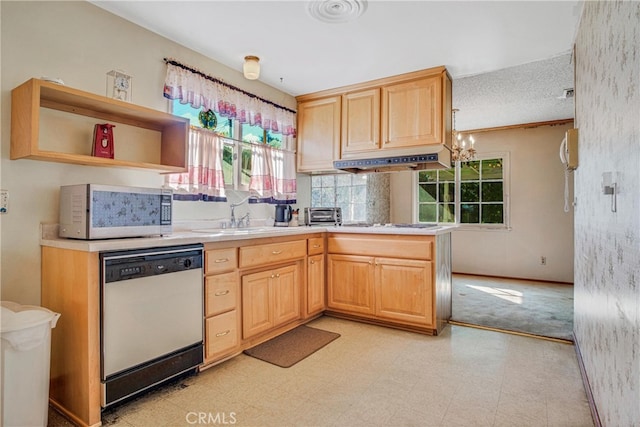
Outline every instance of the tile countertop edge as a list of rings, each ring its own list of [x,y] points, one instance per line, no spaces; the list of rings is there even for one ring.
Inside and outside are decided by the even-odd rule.
[[[166,236],[159,236],[96,240],[77,240],[57,237],[58,224],[41,224],[41,234],[40,245],[50,247],[90,252],[95,252],[121,250],[172,246],[201,243],[254,239],[283,236],[291,236],[325,232],[371,234],[424,235],[436,235],[448,233],[454,230],[458,226],[440,226],[436,228],[404,228],[382,227],[305,227],[307,226],[274,229],[274,231],[259,232],[236,235],[232,234],[206,233],[181,230]]]

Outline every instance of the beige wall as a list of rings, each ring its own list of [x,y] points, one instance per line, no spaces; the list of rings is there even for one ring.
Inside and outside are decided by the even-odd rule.
[[[573,214],[563,212],[564,172],[558,156],[559,146],[565,132],[572,125],[560,125],[490,131],[474,134],[479,155],[490,153],[506,153],[509,159],[510,209],[510,228],[506,230],[456,230],[452,236],[453,272],[565,282],[573,282]],[[394,175],[392,179],[392,222],[411,222],[414,217],[415,193],[410,173],[403,172]],[[546,257],[546,265],[540,265],[541,255]]]
[[[2,115],[1,186],[10,192],[10,212],[1,218],[1,299],[27,304],[40,304],[40,265],[39,224],[58,222],[58,194],[60,185],[94,183],[159,187],[163,184],[162,176],[154,172],[60,164],[30,160],[9,160],[10,142],[10,94],[12,89],[33,77],[47,76],[61,78],[68,86],[103,95],[106,89],[106,73],[113,69],[123,69],[133,76],[133,103],[167,112],[168,103],[162,94],[165,71],[164,57],[172,57],[244,89],[290,108],[296,108],[295,98],[259,82],[245,80],[240,73],[106,12],[87,2],[0,2],[1,22],[1,99]],[[176,202],[176,220],[228,218],[228,204]],[[249,208],[254,218],[266,218],[274,209],[268,205],[254,205]],[[243,195],[231,193],[228,200],[237,202]]]

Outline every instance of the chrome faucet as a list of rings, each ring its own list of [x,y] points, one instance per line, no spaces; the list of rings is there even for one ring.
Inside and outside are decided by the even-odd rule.
[[[236,226],[235,209],[236,205],[232,204],[230,206],[231,210],[230,221],[230,226],[231,228],[235,228]]]
[[[230,226],[231,228],[235,228],[242,227],[242,222],[245,218],[246,219],[246,223],[248,226],[249,220],[249,213],[248,213],[238,221],[236,220],[235,213],[235,207],[239,206],[246,202],[249,198],[250,197],[247,197],[241,201],[237,203],[232,203],[230,206],[231,211],[230,220]]]
[[[250,213],[248,212],[242,217],[241,217],[237,224],[237,228],[248,227],[250,226]]]

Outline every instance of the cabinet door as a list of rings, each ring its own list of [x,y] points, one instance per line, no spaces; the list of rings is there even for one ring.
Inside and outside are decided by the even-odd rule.
[[[271,281],[272,271],[267,271],[246,275],[242,277],[242,323],[243,338],[247,338],[253,336],[269,329],[273,326],[272,303]]]
[[[272,307],[273,315],[273,326],[277,326],[300,317],[300,296],[299,291],[300,287],[299,278],[299,274],[297,265],[293,265],[273,270],[272,273],[272,289],[273,295],[272,299],[273,303]]]
[[[307,281],[307,305],[306,310],[307,316],[323,311],[325,308],[325,268],[324,255],[320,254],[321,255],[310,256],[308,259],[307,272],[308,276]]]
[[[369,257],[346,255],[328,255],[328,307],[348,312],[370,314],[374,314],[374,295],[373,285],[374,277],[373,258]]]
[[[376,315],[379,317],[428,326],[433,325],[433,305],[432,265],[430,261],[407,260],[378,258],[375,261]]]
[[[382,135],[382,149],[409,148],[427,144],[443,144],[442,116],[443,112],[442,93],[442,76],[436,76],[387,86],[382,88],[382,121],[381,125]]]
[[[342,98],[342,126],[341,149],[341,158],[349,158],[351,154],[378,150],[380,138],[380,89],[376,88],[367,90],[345,94]]]
[[[333,161],[340,158],[340,132],[341,96],[332,97],[298,103],[297,165],[300,172],[324,171],[333,170]]]

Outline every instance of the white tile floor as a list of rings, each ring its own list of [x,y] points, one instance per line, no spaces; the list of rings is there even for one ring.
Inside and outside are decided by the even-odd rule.
[[[340,333],[342,337],[287,370],[244,355],[149,394],[103,415],[103,424],[128,427],[210,425],[261,426],[567,426],[593,426],[573,345],[459,326],[449,326],[441,336],[433,337],[322,316],[308,325]],[[67,425],[55,415],[49,425]]]

